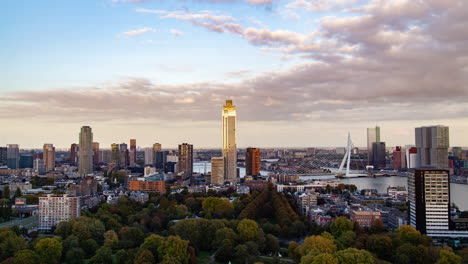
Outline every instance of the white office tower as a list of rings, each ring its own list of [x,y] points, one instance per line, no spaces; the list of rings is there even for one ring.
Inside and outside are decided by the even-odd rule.
[[[442,231],[449,231],[450,209],[450,185],[449,170],[434,169],[416,169],[415,172],[410,174],[408,178],[408,198],[410,205],[410,224],[422,233],[430,235]]]
[[[238,182],[237,173],[237,159],[236,136],[236,107],[232,104],[232,100],[226,100],[226,103],[223,108],[222,117],[223,148],[224,168],[224,180],[231,182]]]
[[[449,127],[445,126],[430,126],[428,127],[421,127],[415,128],[415,138],[417,151],[418,163],[418,167],[427,166],[433,166],[439,168],[448,168],[448,159],[449,137]]]

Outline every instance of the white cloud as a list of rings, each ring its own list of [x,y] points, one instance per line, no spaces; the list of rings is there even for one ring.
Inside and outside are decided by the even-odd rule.
[[[184,34],[184,32],[174,29],[170,29],[170,33],[175,36],[180,36]]]
[[[123,32],[123,34],[129,37],[133,37],[144,34],[144,33],[151,32],[156,32],[156,30],[150,27],[145,27],[137,29],[136,29]]]

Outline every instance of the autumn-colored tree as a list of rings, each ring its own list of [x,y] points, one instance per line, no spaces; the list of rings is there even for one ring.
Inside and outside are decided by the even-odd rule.
[[[461,264],[462,262],[462,258],[454,253],[451,248],[445,247],[439,251],[439,260],[435,263],[438,264]]]
[[[237,227],[237,230],[239,234],[240,239],[246,241],[255,239],[257,232],[258,226],[256,222],[252,220],[248,219],[244,219],[243,218]]]
[[[341,235],[341,234],[347,231],[352,231],[353,229],[353,223],[344,217],[340,217],[335,220],[335,221],[331,223],[330,228],[331,233],[336,237],[342,236]]]
[[[349,248],[336,252],[335,255],[336,259],[338,259],[339,263],[342,264],[372,264],[374,263],[374,259],[371,253],[365,250],[361,250],[354,248]]]
[[[156,262],[154,257],[151,251],[149,250],[143,249],[145,250],[140,250],[134,262],[136,264],[151,264]]]
[[[95,255],[91,258],[90,263],[95,264],[112,264],[113,260],[112,259],[112,250],[108,247],[103,246],[97,250]]]
[[[30,250],[21,250],[17,252],[16,253],[12,263],[15,264],[38,264],[39,262],[39,257],[34,251]]]
[[[145,241],[141,244],[140,248],[144,250],[149,250],[152,254],[154,258],[157,261],[159,259],[158,254],[158,249],[164,242],[165,238],[161,236],[153,234],[143,240]]]
[[[169,236],[164,242],[158,249],[158,255],[163,261],[169,259],[173,260],[175,264],[188,264],[190,257],[188,250],[189,241],[183,240],[177,236]]]
[[[304,241],[304,242],[300,248],[299,253],[300,251],[301,256],[311,255],[315,256],[321,253],[331,253],[335,252],[336,248],[337,248],[333,241],[327,238],[325,238],[321,236],[308,236]]]
[[[104,246],[111,248],[111,249],[117,247],[119,242],[119,238],[116,232],[112,230],[109,230],[104,233]]]
[[[36,244],[35,249],[36,252],[39,257],[41,262],[43,263],[50,264],[54,264],[58,262],[59,261],[62,254],[62,246],[61,242],[56,239],[52,238],[43,238]]]

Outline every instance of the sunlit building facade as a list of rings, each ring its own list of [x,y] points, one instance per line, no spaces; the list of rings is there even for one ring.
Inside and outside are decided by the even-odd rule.
[[[43,149],[43,157],[45,165],[45,168],[47,172],[52,171],[55,169],[55,147],[52,145],[54,144],[44,144]]]
[[[223,140],[223,147],[224,169],[224,177],[225,181],[234,182],[238,182],[237,171],[237,158],[236,135],[236,107],[233,105],[232,100],[226,100],[226,103],[223,107],[222,118]]]
[[[80,133],[79,138],[79,162],[78,166],[79,170],[79,176],[86,176],[93,173],[93,135],[91,127],[87,126],[83,126]]]

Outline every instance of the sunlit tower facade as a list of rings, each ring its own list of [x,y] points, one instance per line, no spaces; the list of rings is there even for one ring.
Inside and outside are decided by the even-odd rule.
[[[246,175],[251,176],[256,175],[260,175],[260,166],[261,162],[260,149],[258,148],[247,148],[246,152],[246,156],[245,160],[246,164]]]
[[[136,139],[130,139],[130,166],[134,166],[136,165],[137,157],[137,150]]]
[[[225,181],[234,182],[238,182],[237,171],[237,158],[236,135],[236,107],[233,105],[232,100],[227,100],[223,107],[222,118],[223,147],[224,169],[224,177]]]
[[[86,176],[89,174],[93,173],[93,135],[91,127],[87,126],[83,126],[80,133],[79,138],[79,162],[78,167],[80,176]]]
[[[368,160],[368,165],[373,165],[374,161],[373,148],[373,143],[380,143],[380,128],[381,127],[377,126],[374,128],[367,128],[367,140]]]
[[[44,144],[43,149],[43,157],[46,171],[53,171],[55,168],[55,147],[52,145],[54,144]]]

